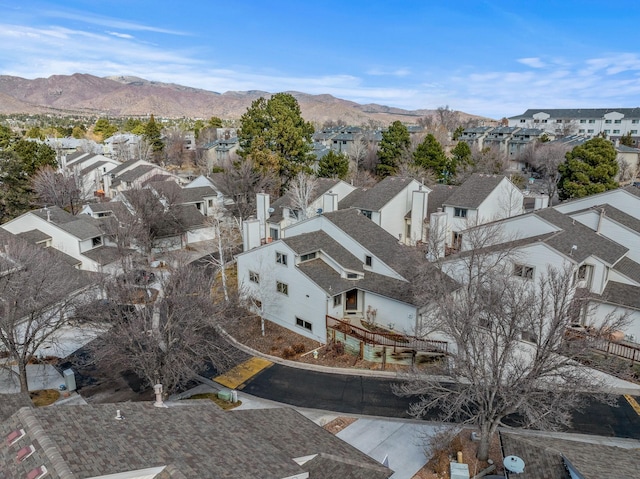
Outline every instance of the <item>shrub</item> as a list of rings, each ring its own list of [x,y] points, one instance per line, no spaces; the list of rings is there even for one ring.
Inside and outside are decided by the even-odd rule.
[[[291,346],[287,346],[289,347],[284,348],[282,352],[282,356],[284,359],[288,359],[294,357],[295,357],[296,354],[294,350]]]
[[[304,344],[302,343],[297,343],[292,345],[292,348],[296,354],[300,354],[305,352],[306,348]]]

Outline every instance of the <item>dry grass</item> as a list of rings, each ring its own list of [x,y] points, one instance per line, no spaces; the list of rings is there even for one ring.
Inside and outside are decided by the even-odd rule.
[[[57,401],[60,397],[60,391],[53,389],[47,389],[43,390],[34,391],[30,392],[30,396],[33,403],[36,407],[41,407],[50,405]]]
[[[208,399],[212,401],[218,405],[221,409],[226,410],[234,409],[242,404],[242,401],[238,400],[236,403],[223,400],[218,397],[216,393],[202,393],[198,394],[186,398],[187,400],[196,399]]]
[[[357,421],[357,418],[347,417],[337,417],[323,426],[324,429],[330,432],[335,435],[356,421]]]

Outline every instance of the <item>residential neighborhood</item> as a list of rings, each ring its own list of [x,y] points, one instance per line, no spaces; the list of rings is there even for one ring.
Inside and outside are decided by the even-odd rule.
[[[399,404],[393,412],[404,420],[470,425],[456,433],[474,453],[463,459],[448,453],[444,468],[451,477],[471,478],[470,465],[511,477],[525,462],[525,471],[572,471],[587,478],[602,456],[618,457],[619,472],[634,467],[637,434],[619,433],[626,441],[557,436],[551,441],[503,427],[506,423],[543,431],[569,428],[583,398],[610,392],[638,416],[640,341],[640,220],[639,154],[629,126],[619,138],[545,126],[552,119],[586,122],[595,117],[632,125],[635,109],[528,112],[501,125],[445,125],[432,119],[416,124],[393,123],[387,127],[327,126],[317,131],[291,110],[299,125],[280,138],[278,118],[268,127],[251,131],[254,119],[277,107],[287,110],[296,98],[279,93],[248,108],[244,124],[222,127],[213,118],[205,133],[184,132],[172,152],[151,146],[152,139],[168,149],[172,129],[155,138],[122,130],[101,142],[48,141],[11,137],[2,149],[6,164],[33,161],[20,153],[36,147],[42,164],[24,177],[3,176],[0,283],[3,380],[2,427],[6,440],[0,472],[9,477],[277,477],[417,478],[446,447],[427,443],[443,427],[419,422],[396,423],[345,415],[342,409],[317,413],[324,396],[312,386],[324,373],[338,380],[384,381],[384,390],[359,396],[362,403]],[[272,387],[276,391],[300,370],[310,382],[311,396],[263,398],[244,392],[286,367]],[[36,392],[46,390],[57,396],[51,406],[35,407]],[[418,449],[406,446],[410,439],[396,429],[425,435]],[[239,409],[225,412],[209,400],[187,401],[202,394]],[[500,399],[491,411],[479,406],[485,393]],[[583,169],[588,161],[599,164],[598,174]],[[630,428],[631,421],[614,424],[617,432]],[[582,424],[580,431],[593,432],[595,424]]]

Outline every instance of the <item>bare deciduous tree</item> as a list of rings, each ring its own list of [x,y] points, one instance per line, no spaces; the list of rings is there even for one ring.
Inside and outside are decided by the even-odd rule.
[[[61,173],[49,166],[45,166],[36,173],[32,180],[33,188],[42,204],[46,206],[57,206],[64,209],[68,208],[71,214],[76,214],[79,210],[82,202],[86,197],[86,193],[83,188],[82,178],[74,172],[65,171]]]
[[[565,156],[567,152],[571,150],[571,147],[565,145],[554,143],[536,143],[528,147],[523,153],[523,159],[532,166],[533,169],[540,175],[545,187],[546,192],[549,196],[551,204],[558,191],[558,184],[561,175],[558,170],[558,166],[565,161]]]
[[[226,165],[224,171],[216,176],[216,184],[225,196],[234,200],[233,211],[234,209],[234,215],[242,219],[255,214],[256,208],[255,200],[257,193],[266,191],[272,193],[278,190],[279,184],[277,179],[274,173],[266,174],[258,168],[251,159],[244,159],[233,164]]]
[[[299,172],[295,177],[291,179],[289,184],[288,193],[291,199],[291,207],[300,212],[299,220],[303,220],[313,216],[313,212],[311,209],[311,203],[313,200],[317,185],[317,179],[313,176],[303,172]]]
[[[165,392],[173,392],[199,374],[209,365],[221,372],[233,365],[238,353],[227,341],[222,332],[223,321],[232,319],[237,310],[235,302],[220,301],[217,294],[218,286],[204,268],[182,264],[178,264],[159,275],[154,283],[147,285],[115,278],[105,285],[108,297],[116,304],[126,304],[137,303],[123,314],[114,314],[113,309],[97,305],[93,312],[94,316],[109,322],[110,328],[92,344],[96,360],[110,365],[117,370],[133,370],[147,385],[162,384]]]
[[[602,379],[580,362],[589,353],[587,336],[567,340],[567,330],[576,320],[574,272],[568,264],[562,269],[550,268],[533,276],[533,271],[518,263],[518,252],[512,247],[496,247],[494,225],[466,232],[469,248],[453,264],[445,263],[444,268],[458,280],[459,287],[451,294],[450,282],[431,280],[422,293],[429,297],[430,314],[424,314],[422,326],[426,332],[437,332],[449,340],[451,348],[446,370],[451,382],[443,382],[440,378],[415,371],[394,388],[397,394],[420,397],[411,407],[410,412],[418,417],[433,409],[440,411],[442,419],[474,424],[480,431],[479,459],[486,460],[491,439],[496,430],[505,420],[526,427],[556,429],[569,424],[572,411],[580,407],[587,391],[593,393],[606,391]],[[620,327],[625,318],[613,316],[592,327],[593,336],[603,336]]]
[[[0,254],[0,342],[10,358],[17,366],[21,392],[28,392],[28,387],[26,367],[29,362],[44,345],[55,343],[58,332],[67,325],[70,315],[90,298],[93,275],[73,269],[55,255],[55,251],[31,245],[16,238],[7,238],[3,236],[0,240],[2,247]]]

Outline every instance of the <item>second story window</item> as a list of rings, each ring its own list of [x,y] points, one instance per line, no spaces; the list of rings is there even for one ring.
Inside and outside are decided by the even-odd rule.
[[[92,239],[92,246],[95,247],[102,245],[102,238],[100,237],[95,237],[93,238]]]
[[[287,255],[283,253],[277,252],[276,253],[276,263],[287,266]]]
[[[276,283],[276,291],[280,293],[288,296],[288,285],[285,283],[278,281]]]
[[[366,266],[372,266],[372,256],[368,255],[366,256],[365,257],[365,262]]]
[[[255,272],[251,271],[249,271],[249,281],[254,283],[259,284],[260,280],[259,278],[259,274]]]
[[[467,211],[469,211],[465,208],[454,208],[454,217],[462,218],[466,218],[467,216]]]
[[[365,210],[361,210],[361,214],[369,219],[373,218],[372,217],[372,211]]]
[[[513,275],[519,277],[529,280],[532,280],[534,277],[534,267],[526,265],[520,264],[515,264],[514,267]]]
[[[316,258],[316,252],[312,252],[312,253],[305,254],[300,256],[300,261],[302,262],[311,260]]]

